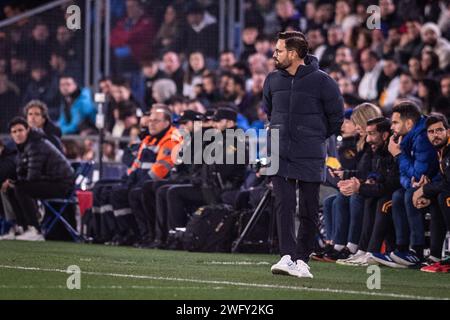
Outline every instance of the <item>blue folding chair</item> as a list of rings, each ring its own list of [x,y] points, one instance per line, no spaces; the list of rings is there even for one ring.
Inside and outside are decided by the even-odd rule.
[[[67,198],[42,199],[40,200],[44,207],[54,215],[42,222],[41,228],[44,235],[47,235],[53,228],[58,220],[61,222],[69,233],[75,242],[81,242],[85,240],[83,236],[75,229],[70,224],[63,216],[65,209],[70,205],[77,205],[78,201],[76,193],[77,190],[81,190],[81,187],[92,173],[93,169],[93,162],[79,162],[71,164],[75,170],[75,186]],[[61,204],[60,208],[56,210],[52,204]]]

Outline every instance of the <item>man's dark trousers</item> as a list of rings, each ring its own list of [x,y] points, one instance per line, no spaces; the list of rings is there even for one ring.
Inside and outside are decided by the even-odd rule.
[[[27,225],[33,226],[39,230],[39,225],[37,217],[38,210],[35,199],[66,198],[74,186],[72,182],[61,182],[39,181],[26,181],[18,183],[15,187],[15,195],[21,210],[19,211],[24,213],[23,219]]]
[[[309,255],[313,252],[315,237],[318,231],[319,192],[320,182],[309,182],[299,181],[278,176],[273,176],[272,181],[275,198],[275,210],[280,250],[281,256],[290,255],[293,261],[300,259],[305,262],[309,262]],[[299,212],[300,224],[297,237],[295,239],[295,214],[297,201],[296,196],[297,184],[299,189]]]

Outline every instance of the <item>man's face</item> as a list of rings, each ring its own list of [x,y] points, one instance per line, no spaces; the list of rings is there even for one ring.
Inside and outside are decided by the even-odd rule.
[[[150,116],[148,122],[148,127],[150,135],[154,136],[155,135],[159,134],[161,132],[169,126],[169,122],[168,121],[164,119],[164,114],[163,112],[153,111]]]
[[[442,95],[448,98],[450,97],[450,77],[448,77],[443,79],[442,78],[440,85],[441,83],[441,87]]]
[[[157,73],[158,71],[158,67],[157,63],[153,63],[150,65],[146,65],[142,67],[142,74],[146,77],[150,78],[154,77]]]
[[[447,143],[450,136],[450,130],[445,129],[445,128],[442,122],[439,122],[432,125],[427,128],[427,135],[429,140],[433,145],[435,148],[439,149],[445,146]]]
[[[46,25],[36,25],[32,32],[32,35],[35,40],[39,42],[41,42],[45,41],[49,37],[49,33],[48,28]]]
[[[353,93],[354,89],[352,82],[347,78],[340,78],[338,82],[339,88],[341,92],[341,94],[349,94]]]
[[[307,33],[308,42],[311,49],[313,50],[317,48],[318,46],[323,44],[324,43],[324,39],[319,30],[315,29],[313,29]]]
[[[437,35],[433,30],[429,29],[423,33],[422,39],[425,44],[428,45],[434,46],[437,42]]]
[[[386,140],[384,139],[389,135],[386,133],[381,133],[377,131],[376,125],[368,125],[366,129],[366,139],[367,143],[371,146],[372,151],[376,151],[378,149],[383,146]]]
[[[397,111],[392,114],[391,123],[391,128],[396,136],[404,136],[412,129],[414,125],[413,121],[409,119],[405,120],[405,121],[401,119],[400,115]]]
[[[364,51],[361,55],[361,65],[364,71],[366,72],[370,72],[375,66],[377,61],[375,60],[377,59],[372,58],[368,52],[369,51]]]
[[[384,74],[388,77],[390,77],[390,78],[394,76],[397,70],[397,65],[394,61],[390,60],[386,60],[383,67]]]
[[[41,80],[47,76],[47,71],[44,69],[40,68],[36,68],[31,71],[31,75],[32,79],[36,81],[37,82],[41,81]]]
[[[165,70],[168,74],[172,74],[177,71],[180,66],[180,64],[178,56],[174,53],[170,52],[171,53],[166,53],[163,58],[163,62]]]
[[[293,16],[294,12],[294,7],[292,3],[293,2],[287,1],[285,2],[278,2],[276,5],[276,9],[277,15],[283,19],[287,19]]]
[[[26,61],[22,59],[12,58],[11,57],[10,63],[11,73],[14,74],[20,73],[26,71]]]
[[[258,29],[257,29],[253,27],[249,28],[246,28],[243,30],[242,39],[245,44],[250,45],[255,44],[256,40],[258,36]]]
[[[143,14],[142,9],[139,4],[138,1],[134,0],[129,0],[127,1],[126,2],[126,6],[127,16],[131,19],[137,19]]]
[[[228,70],[235,64],[236,60],[235,56],[231,53],[226,52],[228,53],[223,53],[220,57],[220,68],[223,70]]]
[[[11,137],[16,144],[24,144],[27,139],[29,131],[29,129],[26,129],[24,125],[20,124],[17,124],[13,126],[10,131]]]
[[[289,51],[286,49],[285,40],[278,40],[276,45],[275,52],[274,51],[273,57],[275,61],[275,65],[277,69],[285,69],[289,68],[292,64],[293,60],[294,51]]]
[[[64,96],[68,96],[72,94],[76,91],[77,87],[77,86],[75,82],[72,78],[62,78],[61,77],[59,86],[61,94]]]
[[[330,28],[327,35],[328,39],[328,42],[333,46],[337,44],[342,41],[343,35],[343,34],[341,30],[337,28]]]
[[[228,122],[230,120],[222,119],[218,121],[214,121],[214,128],[215,128],[220,131],[223,131],[230,127],[229,126]]]
[[[110,80],[104,80],[106,81],[102,81],[99,83],[100,91],[105,94],[110,94],[112,84]]]
[[[187,20],[189,24],[189,25],[193,26],[197,26],[198,25],[202,22],[203,18],[203,14],[201,13],[191,13],[187,15]]]
[[[65,43],[69,41],[72,37],[73,33],[67,28],[64,26],[60,26],[57,30],[56,37],[57,41],[61,43]]]
[[[336,51],[335,60],[336,64],[340,65],[341,64],[346,62],[351,63],[353,59],[352,60],[351,52],[349,48],[343,47],[344,48],[340,48]]]
[[[186,132],[192,133],[194,129],[194,122],[192,121],[185,121],[187,122],[180,123],[180,129],[184,130]]]
[[[400,82],[399,91],[401,95],[411,94],[414,90],[414,83],[412,79],[412,78],[407,75],[401,75],[400,78]]]
[[[45,119],[40,108],[38,107],[32,107],[30,108],[29,108],[27,113],[26,115],[29,126],[35,128],[43,128],[45,123]]]

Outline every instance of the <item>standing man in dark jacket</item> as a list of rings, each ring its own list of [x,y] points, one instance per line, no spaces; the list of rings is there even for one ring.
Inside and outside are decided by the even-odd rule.
[[[339,134],[343,119],[343,99],[335,82],[325,73],[319,70],[317,58],[307,55],[308,43],[302,32],[282,32],[279,36],[274,55],[277,70],[268,75],[264,84],[263,102],[269,118],[271,131],[276,128],[279,132],[279,171],[272,179],[275,201],[281,259],[278,263],[272,266],[272,274],[286,274],[299,277],[312,277],[307,263],[313,250],[315,236],[317,232],[317,225],[319,205],[319,185],[325,178],[326,139],[334,134]],[[300,190],[300,225],[296,240],[294,226],[294,216],[296,208],[296,193],[297,183]]]
[[[9,187],[15,188],[15,196],[18,201],[20,207],[18,211],[24,214],[23,220],[27,231],[16,239],[23,240],[40,241],[45,240],[41,234],[37,217],[38,210],[34,199],[60,198],[66,197],[73,187],[74,181],[74,173],[70,164],[61,152],[51,143],[47,140],[41,132],[31,129],[24,118],[18,117],[12,120],[9,125],[10,134],[16,145],[18,150],[17,175],[17,181],[8,180]]]

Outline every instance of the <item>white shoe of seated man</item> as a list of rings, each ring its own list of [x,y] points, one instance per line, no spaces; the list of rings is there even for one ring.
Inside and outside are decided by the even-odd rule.
[[[43,236],[36,228],[32,226],[28,226],[28,229],[21,235],[16,237],[16,240],[33,241],[45,241],[44,237]]]
[[[7,231],[9,232],[5,234],[1,236],[0,235],[0,240],[15,240],[16,238],[16,231],[14,227],[11,227],[9,231]]]
[[[301,260],[297,260],[297,262],[293,262],[290,255],[286,255],[281,258],[279,262],[275,264],[271,268],[271,272],[274,274],[290,275],[302,278],[303,277],[311,278],[313,277],[309,270],[310,268],[306,263]]]
[[[9,230],[8,233],[4,234],[5,235],[0,236],[0,240],[15,240],[17,236],[23,234],[23,229],[22,227],[17,225],[13,225]]]

